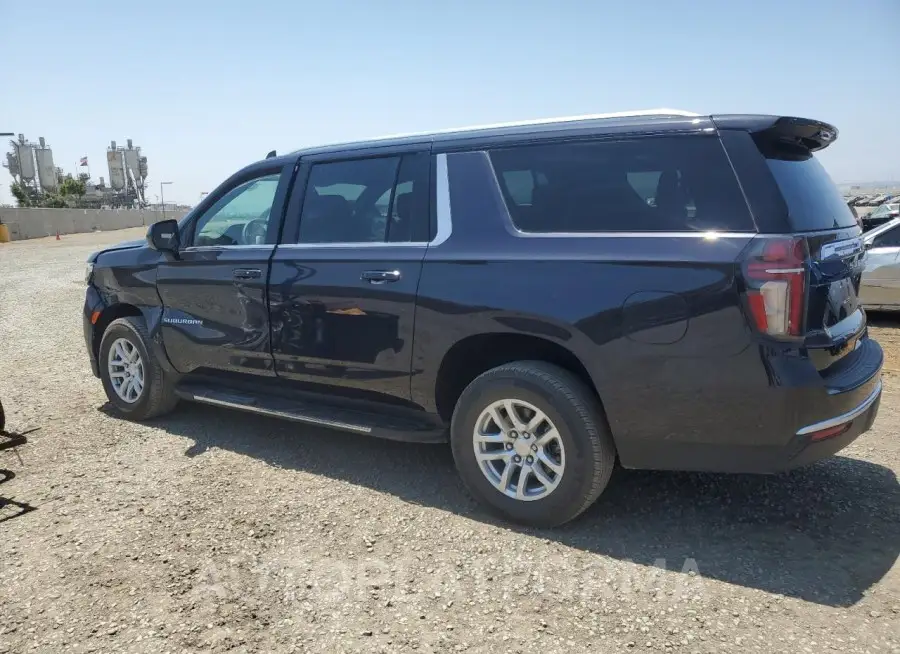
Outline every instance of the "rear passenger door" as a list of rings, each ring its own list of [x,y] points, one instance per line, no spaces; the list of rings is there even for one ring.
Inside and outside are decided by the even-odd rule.
[[[363,157],[327,155],[303,159],[296,186],[305,192],[293,194],[287,214],[283,237],[273,256],[269,289],[274,361],[278,377],[346,389],[358,389],[408,400],[416,293],[429,234],[430,152],[422,148],[397,154]]]

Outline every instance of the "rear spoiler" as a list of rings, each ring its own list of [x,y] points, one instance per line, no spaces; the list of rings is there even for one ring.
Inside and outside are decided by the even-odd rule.
[[[798,147],[811,152],[822,150],[837,139],[838,131],[834,126],[823,122],[804,118],[757,115],[721,115],[711,117],[718,129],[742,130],[750,132],[758,143],[779,146]]]

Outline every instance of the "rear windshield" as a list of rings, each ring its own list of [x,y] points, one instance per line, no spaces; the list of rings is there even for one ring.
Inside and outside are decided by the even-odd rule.
[[[793,229],[800,231],[809,231],[858,226],[857,219],[823,167],[812,155],[807,154],[786,158],[767,157],[767,162],[787,205]]]

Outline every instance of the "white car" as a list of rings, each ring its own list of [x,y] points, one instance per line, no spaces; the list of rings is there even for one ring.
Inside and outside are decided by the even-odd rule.
[[[864,234],[863,239],[867,251],[860,292],[860,299],[865,308],[890,311],[900,311],[900,218],[894,218]]]
[[[880,205],[873,211],[863,217],[864,228],[870,230],[887,223],[894,218],[900,217],[900,203],[892,201]]]

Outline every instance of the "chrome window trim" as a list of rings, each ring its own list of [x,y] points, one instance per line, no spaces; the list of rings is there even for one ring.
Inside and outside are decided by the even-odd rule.
[[[537,119],[531,119],[484,124],[471,125],[453,128],[438,129],[426,132],[399,133],[379,136],[356,141],[327,144],[322,147],[336,147],[371,143],[376,145],[379,141],[417,137],[426,138],[446,134],[464,134],[493,129],[497,129],[573,123],[595,120],[645,117],[700,118],[703,114],[691,111],[669,108],[653,108],[651,109],[562,116]]]
[[[215,245],[191,246],[178,250],[181,252],[208,251],[242,249],[273,250],[276,246],[273,244],[262,244],[258,245]]]
[[[716,240],[726,238],[748,238],[758,235],[755,231],[740,232],[694,231],[639,231],[635,232],[621,231],[593,232],[523,232],[514,227],[514,236],[524,238],[542,238],[546,237],[555,238],[639,238],[656,237],[679,238],[700,238],[708,240]]]
[[[415,247],[424,248],[429,246],[429,242],[338,242],[336,243],[285,243],[278,246],[279,249],[339,249],[368,248],[403,247]]]
[[[283,243],[278,245],[278,249],[318,249],[389,248],[399,247],[416,248],[424,248],[435,247],[445,242],[452,233],[452,220],[449,189],[449,179],[446,154],[437,154],[436,159],[436,214],[437,232],[432,240],[428,242],[351,242],[329,243]]]
[[[437,232],[430,246],[437,246],[446,241],[452,235],[452,216],[450,196],[447,154],[443,153],[436,156],[436,212]]]

